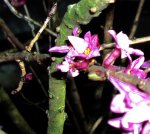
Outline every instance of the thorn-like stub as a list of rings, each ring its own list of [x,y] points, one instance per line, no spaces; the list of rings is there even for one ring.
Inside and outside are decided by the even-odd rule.
[[[60,27],[58,27],[60,26],[56,27],[56,32],[59,33],[60,31]]]
[[[64,112],[64,106],[62,106],[58,108],[58,112],[60,113]]]
[[[109,5],[110,4],[115,3],[115,0],[108,0]]]
[[[95,14],[97,12],[97,8],[96,7],[92,7],[90,10],[91,15],[92,14]]]
[[[145,82],[146,81],[142,80],[138,83],[138,87],[141,89],[143,89],[144,85],[145,87]]]
[[[51,61],[55,62],[54,61],[57,59],[55,57],[51,57]]]

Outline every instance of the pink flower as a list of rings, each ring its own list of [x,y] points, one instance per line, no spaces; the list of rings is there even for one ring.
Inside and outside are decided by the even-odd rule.
[[[81,70],[86,69],[89,65],[89,61],[87,60],[88,61],[84,60],[80,60],[79,62],[69,61],[65,60],[67,61],[63,61],[62,64],[59,64],[55,67],[62,72],[67,72],[73,77],[75,77],[79,75],[79,70]]]
[[[119,92],[120,93],[116,95],[112,101],[110,107],[111,111],[115,113],[123,113],[125,114],[121,117],[109,120],[108,123],[113,126],[117,128],[122,128],[123,130],[139,134],[139,133],[147,131],[150,131],[150,128],[147,128],[147,126],[146,126],[143,128],[144,123],[147,122],[148,127],[149,125],[150,117],[150,95],[146,94],[147,93],[142,92],[136,87],[128,83],[123,82],[120,80],[111,76],[107,77],[110,81],[115,87]],[[142,133],[144,134],[146,133]]]
[[[73,30],[72,35],[74,36],[78,36],[80,32],[79,28],[77,27],[76,26]]]
[[[114,30],[109,30],[108,32],[114,39],[116,44],[116,48],[120,49],[121,53],[121,58],[130,57],[128,52],[130,48],[129,47],[129,43],[131,42],[127,36],[128,35],[124,34],[121,32],[117,34],[116,33]]]
[[[141,67],[144,68],[150,68],[150,60],[149,60],[145,62],[144,62]]]
[[[25,75],[25,80],[32,80],[33,76],[33,74],[31,73],[29,73]]]
[[[96,35],[91,36],[91,33],[89,32],[87,32],[84,37],[84,39],[79,37],[73,36],[68,36],[68,40],[70,41],[71,45],[72,46],[56,46],[49,49],[49,52],[56,52],[63,53],[67,53],[67,57],[72,59],[72,58],[74,59],[76,57],[81,57],[86,59],[90,59],[94,57],[100,56],[99,48],[100,48],[98,36]]]
[[[149,127],[150,113],[150,105],[149,107],[150,101],[145,101],[140,103],[139,102],[138,106],[135,107],[130,110],[123,115],[123,117],[119,118],[112,119],[108,121],[109,124],[117,128],[121,128],[125,131],[133,132],[133,134],[141,134],[139,133],[143,132],[143,134],[147,134],[144,132],[149,132],[150,130],[150,126],[148,129],[147,124]],[[143,128],[143,126],[146,121],[146,124]]]
[[[21,6],[25,4],[27,0],[11,0],[11,4],[16,7],[17,7]]]
[[[67,55],[67,56],[72,57],[81,57],[86,59],[90,59],[94,57],[100,56],[99,47],[100,47],[98,37],[99,36],[95,35],[91,36],[91,33],[89,32],[87,32],[84,37],[84,39],[78,37],[72,36],[68,36],[68,39],[72,45],[74,49],[71,49]]]
[[[84,38],[77,37],[78,33],[79,33],[78,28],[75,28],[73,31],[73,36],[68,36],[68,39],[70,43],[70,46],[64,45],[66,46],[56,46],[49,49],[49,52],[56,52],[63,53],[67,53],[64,59],[66,60],[62,62],[62,64],[57,65],[57,69],[58,69],[63,72],[68,72],[74,77],[78,75],[79,74],[79,70],[83,70],[87,68],[92,61],[92,58],[99,56],[100,56],[99,48],[100,48],[98,36],[96,35],[91,35],[90,31],[89,33],[88,31],[84,36]]]
[[[123,71],[130,74],[134,76],[138,76],[140,78],[144,78],[146,77],[146,73],[142,70],[140,68],[142,65],[145,59],[144,57],[144,53],[140,50],[129,47],[129,43],[131,42],[126,34],[125,34],[121,32],[117,34],[116,33],[114,30],[110,30],[108,31],[110,35],[114,38],[115,42],[116,43],[115,48],[111,53],[111,54],[104,59],[103,63],[104,67],[111,69],[115,68],[114,67],[112,64],[114,63],[117,58],[121,55],[121,59],[122,58],[128,57],[129,61],[129,64],[128,67]],[[139,56],[138,58],[133,61],[132,60],[131,55]]]
[[[139,78],[144,78],[142,79],[146,78],[147,74],[146,72],[140,69],[140,68],[142,65],[145,59],[144,56],[140,56],[140,57],[136,59],[128,65],[128,66],[125,71],[127,73],[132,74],[130,75],[135,76]]]
[[[132,60],[130,54],[132,54],[138,56],[142,56],[145,54],[140,50],[129,47],[130,42],[132,41],[130,40],[129,39],[127,35],[121,32],[120,31],[117,35],[116,32],[113,30],[109,30],[108,32],[114,39],[116,44],[116,48],[120,49],[121,53],[121,58],[129,57],[128,58],[131,63]]]

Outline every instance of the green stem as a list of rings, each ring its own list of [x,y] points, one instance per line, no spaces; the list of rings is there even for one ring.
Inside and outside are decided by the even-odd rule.
[[[61,45],[65,43],[65,41],[67,38],[67,36],[71,35],[72,31],[72,29],[80,24],[86,25],[87,24],[91,21],[93,17],[97,17],[102,11],[102,10],[106,8],[109,2],[107,1],[109,0],[80,0],[77,4],[69,5],[66,14],[65,14],[61,24],[59,34],[57,38],[57,44]]]
[[[76,4],[75,4],[68,6],[68,9],[64,17],[60,26],[60,31],[56,41],[57,46],[58,45],[63,45],[65,44],[65,40],[67,40],[67,36],[71,35],[72,31],[72,29],[80,24],[85,24],[89,23],[92,18],[98,16],[104,8],[106,8],[108,4],[108,0],[79,0],[81,1]],[[56,78],[54,75],[54,74],[57,70],[56,69],[56,65],[60,63],[62,60],[61,58],[57,58],[56,60],[51,66],[49,72],[50,70],[49,77],[50,75],[49,82],[49,98],[50,98],[49,102],[48,121],[48,127],[47,134],[62,134],[65,120],[65,114],[64,109],[65,107],[66,85],[64,80]]]
[[[48,130],[47,134],[61,134],[63,133],[63,129],[65,118],[65,114],[64,110],[65,106],[66,86],[65,81],[57,78],[56,69],[56,65],[62,61],[62,58],[57,58],[55,62],[54,61],[49,70],[49,102],[48,121]]]

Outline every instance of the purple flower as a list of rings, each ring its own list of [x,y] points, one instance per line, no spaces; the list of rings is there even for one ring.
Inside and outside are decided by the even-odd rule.
[[[109,30],[108,32],[114,39],[116,44],[116,48],[120,49],[121,51],[121,58],[124,58],[129,56],[129,53],[128,52],[130,48],[129,47],[129,43],[131,42],[127,36],[128,35],[124,34],[121,32],[117,34],[116,33],[114,30]]]
[[[142,68],[150,68],[150,60],[149,60],[145,62],[144,62],[141,67]]]
[[[79,70],[83,70],[87,68],[89,65],[89,61],[87,60],[80,60],[79,62],[69,61],[65,60],[67,61],[63,61],[62,64],[59,64],[55,67],[62,72],[67,72],[73,77],[75,77],[79,75]]]
[[[139,134],[141,132],[150,131],[150,128],[146,128],[148,127],[146,126],[143,128],[144,123],[146,122],[149,127],[150,115],[150,95],[146,94],[147,93],[142,92],[136,87],[128,83],[123,82],[120,80],[111,76],[107,77],[110,81],[116,88],[119,92],[120,93],[116,95],[112,101],[110,107],[111,111],[115,113],[123,113],[125,114],[121,117],[109,120],[108,123],[113,126],[117,128],[122,128],[123,130]],[[143,134],[145,134],[144,132]]]
[[[70,51],[70,49],[71,49],[73,48],[66,45],[64,46],[56,46],[49,49],[49,52],[55,52],[62,53],[66,53]]]
[[[33,76],[33,74],[31,73],[29,73],[25,75],[25,80],[32,80]]]
[[[11,4],[16,7],[17,7],[21,6],[25,4],[27,0],[11,0]]]
[[[68,39],[70,43],[69,47],[68,45],[62,46],[56,46],[49,49],[49,52],[56,52],[63,53],[67,53],[64,59],[66,60],[62,62],[62,64],[57,65],[57,69],[58,69],[63,72],[68,72],[74,77],[78,75],[79,74],[79,70],[83,70],[87,68],[92,61],[92,58],[99,56],[100,56],[99,48],[100,48],[98,36],[96,35],[91,35],[90,31],[89,33],[88,31],[84,36],[84,38],[77,37],[78,32],[79,34],[78,28],[75,28],[73,31],[73,35],[75,36],[68,36]]]
[[[76,26],[73,30],[72,35],[74,36],[78,36],[80,32],[79,28],[77,27]]]
[[[150,122],[147,122],[144,126],[142,130],[142,134],[149,134],[150,132]]]
[[[140,50],[129,47],[129,45],[131,41],[132,40],[129,40],[128,36],[125,34],[121,32],[120,31],[117,35],[116,32],[113,30],[109,30],[108,32],[114,39],[116,44],[116,48],[120,49],[121,53],[121,58],[129,57],[128,58],[131,63],[132,61],[130,54],[138,56],[142,56],[145,54]]]
[[[139,78],[144,78],[146,77],[146,73],[142,70],[140,68],[142,65],[145,59],[144,57],[144,53],[140,50],[129,47],[129,43],[131,42],[126,34],[125,34],[121,32],[117,34],[116,33],[114,30],[110,30],[108,31],[110,35],[114,38],[115,42],[116,43],[115,48],[111,53],[111,54],[104,59],[103,63],[104,67],[111,69],[115,68],[112,64],[114,63],[117,58],[121,55],[121,59],[122,58],[128,57],[129,61],[129,63],[128,67],[124,70],[122,70],[126,73],[130,74],[134,76],[137,76]],[[138,58],[133,61],[132,60],[131,54],[132,55],[138,56]]]
[[[71,58],[80,57],[87,59],[90,59],[94,57],[100,56],[99,48],[100,48],[98,36],[96,35],[91,36],[91,33],[89,32],[87,32],[84,37],[84,39],[79,37],[73,36],[68,36],[68,40],[70,41],[71,45],[72,46],[66,46],[68,45],[62,46],[56,46],[49,49],[49,52],[56,52],[63,53],[67,53],[66,57],[73,59]]]
[[[146,125],[144,128],[142,126],[144,125],[145,121],[149,127],[150,113],[150,105],[149,107],[150,101],[143,101],[145,102],[141,102],[135,107],[134,107],[123,115],[121,118],[117,118],[109,120],[108,123],[113,126],[117,128],[121,128],[126,131],[129,131],[134,133],[136,132],[138,134],[142,131],[145,132],[146,131],[150,131],[150,127],[149,129]],[[144,134],[146,133],[142,133]]]

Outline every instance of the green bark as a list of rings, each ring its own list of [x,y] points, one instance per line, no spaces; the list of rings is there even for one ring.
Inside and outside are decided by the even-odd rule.
[[[49,103],[48,120],[48,130],[47,134],[61,134],[63,133],[63,129],[65,118],[65,114],[64,110],[65,106],[65,99],[66,93],[65,89],[66,89],[65,81],[60,78],[57,77],[57,74],[55,74],[57,70],[56,69],[56,65],[62,61],[62,58],[57,58],[55,62],[53,63],[49,69],[49,74],[50,78],[49,79]]]
[[[89,23],[92,18],[98,16],[104,8],[106,8],[108,4],[108,0],[79,0],[81,1],[76,4],[75,4],[68,6],[68,9],[60,25],[60,30],[58,36],[56,40],[56,44],[59,45],[63,45],[65,44],[65,40],[67,40],[67,36],[71,35],[72,31],[74,27],[79,26],[79,24],[85,24]],[[61,58],[57,58],[56,60],[51,66],[49,70],[49,77],[50,75],[49,82],[49,96],[50,100],[49,101],[48,120],[48,127],[47,134],[62,134],[65,120],[65,114],[64,110],[65,106],[66,87],[65,82],[64,80],[59,79],[53,75],[56,71],[56,65],[60,63],[62,60]]]
[[[97,17],[101,12],[104,8],[106,8],[108,4],[108,0],[80,0],[77,4],[69,5],[66,14],[65,14],[61,24],[60,25],[60,32],[57,39],[57,45],[60,45],[65,44],[65,40],[66,40],[68,35],[71,35],[72,31],[72,29],[80,24],[84,24],[84,25],[89,23],[93,17]]]

